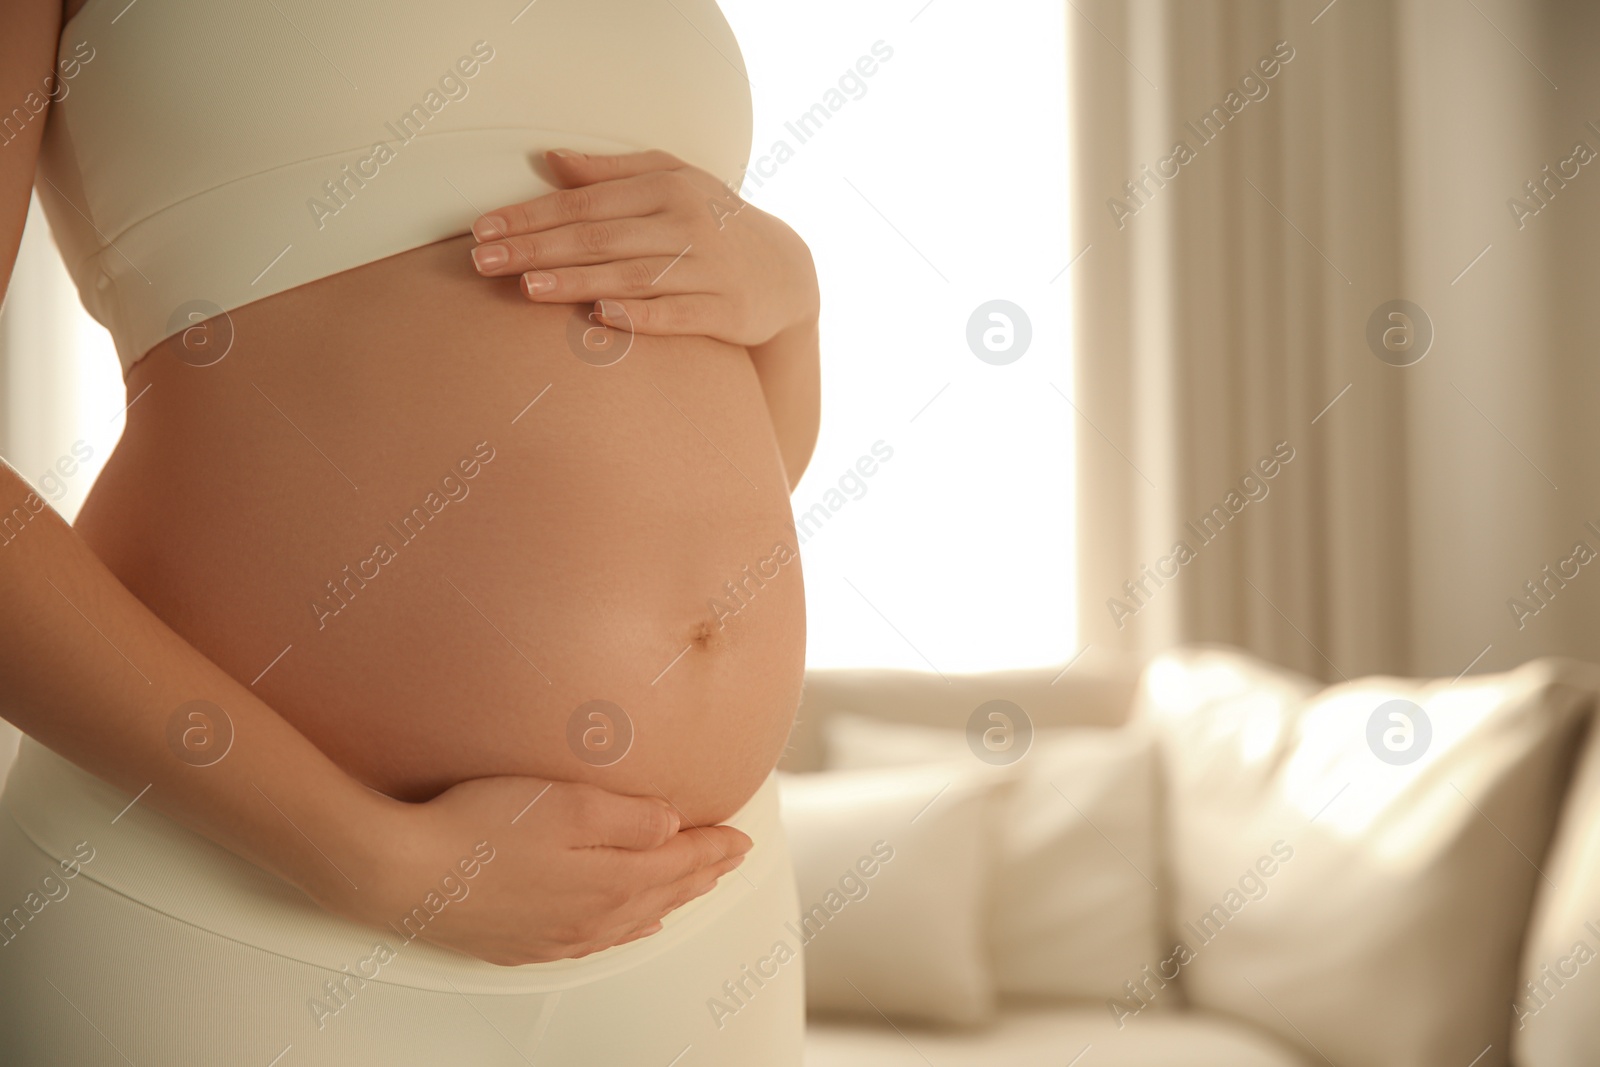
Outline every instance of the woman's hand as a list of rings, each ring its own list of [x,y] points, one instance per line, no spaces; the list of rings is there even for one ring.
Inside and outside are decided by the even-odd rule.
[[[642,334],[707,336],[748,347],[763,345],[787,329],[816,320],[820,298],[809,248],[785,223],[745,202],[719,179],[662,151],[589,156],[558,149],[545,155],[564,189],[488,213],[474,224],[474,262],[481,274],[493,277],[521,275],[523,292],[534,302],[562,304],[596,302],[594,318],[607,326]]]
[[[663,916],[710,889],[740,862],[753,843],[746,834],[726,825],[679,830],[678,814],[664,800],[615,794],[592,785],[505,775],[464,781],[424,804],[401,805],[375,848],[381,855],[377,881],[349,893],[336,911],[409,935],[419,928],[423,939],[504,966],[579,957],[656,932]]]

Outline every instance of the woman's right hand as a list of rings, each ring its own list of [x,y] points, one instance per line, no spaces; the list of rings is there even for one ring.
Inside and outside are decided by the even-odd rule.
[[[410,935],[419,928],[423,939],[504,966],[579,957],[654,933],[663,916],[707,891],[742,861],[753,841],[730,825],[679,829],[679,814],[663,799],[616,794],[589,784],[516,776],[464,780],[426,803],[398,805],[375,848],[366,884],[329,909]]]

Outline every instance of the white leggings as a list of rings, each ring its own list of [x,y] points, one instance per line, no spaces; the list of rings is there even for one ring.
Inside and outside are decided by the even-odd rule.
[[[803,959],[773,957],[799,911],[793,874],[778,814],[775,777],[730,821],[756,842],[744,863],[710,892],[668,916],[658,934],[583,958],[504,969],[403,935],[403,930],[350,923],[322,911],[299,890],[140,804],[26,737],[0,800],[0,1063],[22,1067],[185,1067],[225,1063],[258,1067],[446,1067],[800,1065],[803,1039]]]

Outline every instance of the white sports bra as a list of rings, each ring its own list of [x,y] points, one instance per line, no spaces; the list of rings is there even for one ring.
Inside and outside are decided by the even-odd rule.
[[[714,0],[187,0],[90,0],[61,33],[60,58],[81,57],[64,95],[51,105],[35,187],[85,307],[114,337],[124,373],[150,348],[207,316],[403,251],[466,233],[478,214],[552,190],[533,163],[549,147],[608,153],[660,147],[738,187],[750,154],[751,98],[737,42]]]

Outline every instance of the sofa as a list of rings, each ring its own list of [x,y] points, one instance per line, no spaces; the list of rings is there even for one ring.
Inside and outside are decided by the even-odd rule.
[[[782,772],[784,816],[799,881],[808,1012],[807,1067],[1045,1067],[1505,1067],[1600,1065],[1600,958],[1600,732],[1589,729],[1600,701],[1600,667],[1552,658],[1506,672],[1451,679],[1363,678],[1328,686],[1221,646],[1181,648],[1142,664],[1094,653],[1048,668],[950,676],[897,670],[812,670]]]

